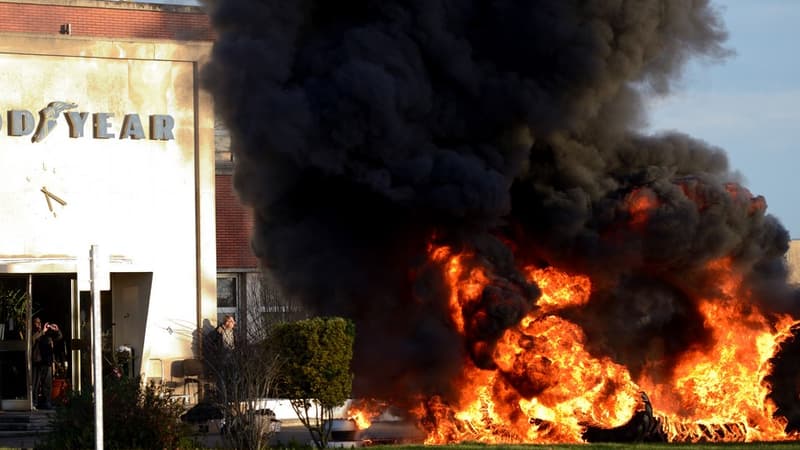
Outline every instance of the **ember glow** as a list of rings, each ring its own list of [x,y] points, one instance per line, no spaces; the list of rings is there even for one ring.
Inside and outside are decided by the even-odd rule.
[[[658,207],[657,199],[654,193],[647,189],[636,189],[630,196],[628,200],[629,210],[631,216],[630,223],[631,227],[640,228],[646,224],[649,212]]]

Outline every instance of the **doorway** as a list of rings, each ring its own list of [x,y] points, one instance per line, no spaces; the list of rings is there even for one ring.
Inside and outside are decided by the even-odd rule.
[[[5,296],[12,294],[25,296],[24,307],[21,315],[15,314],[11,318],[6,307],[0,320],[4,323],[2,337],[0,341],[0,396],[3,410],[29,410],[32,404],[32,378],[30,357],[31,353],[32,319],[39,316],[43,324],[48,322],[58,324],[63,337],[60,341],[54,343],[54,358],[56,362],[54,373],[54,385],[57,389],[69,386],[72,375],[70,360],[72,348],[72,326],[71,313],[77,277],[75,273],[54,273],[40,274],[0,274],[0,291]]]
[[[76,278],[76,274],[33,274],[31,284],[31,319],[38,316],[43,323],[57,323],[64,337],[61,341],[68,341],[71,333],[71,309],[72,287]],[[63,356],[68,355],[64,352],[69,349],[65,347],[62,351]],[[68,342],[63,343],[68,346]]]
[[[28,296],[30,277],[24,274],[11,274],[0,276],[0,332],[0,397],[2,409],[28,409],[28,395],[29,377],[27,359],[27,349],[28,335],[25,325],[28,321]]]
[[[73,386],[72,377],[73,370],[72,357],[73,344],[72,339],[73,335],[72,330],[73,322],[71,313],[72,307],[73,292],[76,285],[76,274],[31,274],[31,320],[37,317],[41,320],[42,325],[48,324],[57,324],[62,334],[62,339],[53,342],[54,361],[52,383],[52,397],[57,399],[66,393],[67,389]],[[31,400],[34,406],[37,402],[35,398]]]
[[[2,317],[4,335],[0,340],[0,410],[29,410],[33,405],[31,355],[32,318],[39,317],[42,323],[56,323],[62,333],[62,340],[55,343],[54,350],[56,363],[54,373],[54,391],[60,385],[67,389],[79,390],[91,387],[94,383],[92,351],[92,302],[90,291],[78,291],[78,278],[76,273],[34,273],[12,274],[0,274],[0,294],[4,290],[17,292],[26,297],[24,313],[12,325]],[[111,273],[110,280],[115,289],[100,291],[100,337],[103,369],[114,357],[120,346],[129,349],[129,359],[122,364],[127,375],[136,376],[141,368],[141,359],[153,273]]]

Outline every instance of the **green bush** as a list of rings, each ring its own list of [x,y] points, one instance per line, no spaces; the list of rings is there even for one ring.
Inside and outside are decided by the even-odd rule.
[[[335,408],[342,405],[351,396],[353,377],[350,367],[352,358],[355,335],[355,326],[351,320],[340,317],[314,317],[314,318],[278,325],[273,331],[273,343],[278,348],[281,361],[279,394],[288,398],[297,416],[308,430],[317,448],[326,448],[330,435],[330,421],[333,417]]]
[[[189,427],[178,419],[184,408],[165,395],[162,389],[151,384],[143,385],[138,378],[124,378],[105,377],[103,394],[104,448],[115,449],[148,448],[177,448],[198,447],[188,437],[190,432]],[[83,449],[95,447],[93,390],[89,389],[79,393],[69,393],[63,406],[58,407],[51,421],[51,431],[38,443],[37,448],[54,449]]]

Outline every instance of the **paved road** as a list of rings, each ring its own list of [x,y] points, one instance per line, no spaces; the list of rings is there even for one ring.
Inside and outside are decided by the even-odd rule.
[[[405,422],[375,422],[368,429],[357,432],[356,439],[363,442],[386,443],[422,443],[424,436],[413,424]],[[272,442],[279,443],[288,444],[292,442],[302,443],[306,443],[310,441],[310,437],[307,429],[301,425],[282,426],[281,432],[274,437]]]
[[[375,422],[367,429],[359,432],[356,436],[357,441],[336,443],[336,447],[349,447],[365,445],[369,443],[422,443],[424,436],[413,424],[402,422]],[[284,424],[281,429],[270,441],[270,445],[280,445],[289,446],[293,444],[311,444],[311,439],[308,430],[300,424]],[[225,444],[221,436],[213,430],[208,433],[197,436],[199,441],[209,448],[221,448]]]
[[[365,430],[360,431],[357,437],[360,441],[341,443],[336,446],[350,447],[356,445],[362,445],[366,442],[381,443],[390,443],[409,442],[422,443],[423,436],[412,424],[401,422],[377,422]],[[304,444],[310,442],[310,437],[307,430],[301,425],[289,423],[282,426],[281,431],[274,436],[270,442],[272,444],[289,444],[293,443]],[[36,435],[26,435],[22,436],[0,436],[0,448],[32,449],[38,439]],[[198,441],[207,448],[224,448],[224,442],[218,432],[211,430],[210,432],[196,435]]]

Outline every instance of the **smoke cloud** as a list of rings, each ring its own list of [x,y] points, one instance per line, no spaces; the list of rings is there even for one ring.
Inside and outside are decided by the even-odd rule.
[[[715,7],[705,0],[598,1],[364,0],[339,1],[227,0],[207,4],[218,36],[203,78],[230,133],[236,161],[234,183],[242,201],[256,212],[252,248],[288,295],[301,300],[319,314],[348,316],[356,322],[355,394],[399,398],[415,394],[446,396],[467,357],[479,367],[492,367],[490,352],[501,333],[534,308],[540,291],[518,272],[522,264],[551,265],[592,277],[592,302],[566,313],[586,330],[594,352],[612,357],[637,373],[653,345],[663,346],[668,358],[709,339],[693,299],[716,288],[709,262],[725,258],[744,275],[759,309],[790,312],[797,306],[785,282],[788,233],[766,210],[766,202],[742,187],[723,150],[681,133],[644,135],[646,98],[669,94],[689,58],[723,59],[731,53],[724,45],[727,33]],[[469,341],[465,343],[450,322],[442,267],[427,254],[432,243],[465,252],[464,264],[486,267],[491,280],[476,307],[464,312]],[[640,217],[632,205],[646,200],[656,205]]]

